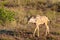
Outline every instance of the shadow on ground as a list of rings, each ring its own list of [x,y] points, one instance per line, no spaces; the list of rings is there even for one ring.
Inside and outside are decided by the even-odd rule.
[[[56,37],[52,35],[51,34],[46,37],[47,36],[43,36],[37,37],[38,36],[33,37],[32,34],[34,33],[30,32],[22,31],[19,32],[6,30],[0,30],[0,35],[1,37],[0,38],[1,40],[5,38],[3,37],[7,38],[5,37],[9,37],[10,39],[10,35],[13,39],[14,37],[14,40],[59,40],[57,39],[56,38]],[[4,36],[7,35],[9,36]],[[7,40],[9,40],[8,38]],[[11,40],[13,40],[12,38]],[[2,35],[3,35],[3,36],[2,37]]]

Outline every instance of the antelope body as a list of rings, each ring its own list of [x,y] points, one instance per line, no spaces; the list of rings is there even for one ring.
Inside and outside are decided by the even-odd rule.
[[[38,29],[38,38],[39,36],[39,25],[44,24],[45,24],[46,28],[46,37],[49,33],[49,29],[48,22],[51,21],[47,18],[49,17],[37,15],[36,18],[32,17],[30,19],[28,22],[28,23],[32,22],[30,23],[35,23],[37,27],[35,29],[33,35],[33,37]]]

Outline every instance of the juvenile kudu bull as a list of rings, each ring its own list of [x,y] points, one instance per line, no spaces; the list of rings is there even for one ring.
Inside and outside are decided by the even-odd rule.
[[[37,29],[38,31],[38,38],[39,36],[39,25],[41,24],[45,24],[46,28],[46,37],[48,33],[49,35],[49,28],[48,24],[49,20],[48,17],[44,16],[37,15],[36,18],[32,17],[30,19],[28,22],[28,23],[32,22],[30,23],[35,23],[37,27],[35,29],[33,35],[34,36],[36,32]]]

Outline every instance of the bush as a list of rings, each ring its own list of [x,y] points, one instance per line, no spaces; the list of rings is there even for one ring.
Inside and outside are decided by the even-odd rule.
[[[0,8],[0,23],[5,23],[7,21],[13,21],[14,19],[14,17],[15,13],[4,8]]]

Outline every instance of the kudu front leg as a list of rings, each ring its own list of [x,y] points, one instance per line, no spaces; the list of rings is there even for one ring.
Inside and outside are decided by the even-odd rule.
[[[39,26],[38,28],[38,38],[39,36]]]
[[[36,27],[34,31],[33,35],[34,37],[36,32],[38,28],[38,27]]]
[[[33,35],[34,37],[37,30],[38,35],[37,35],[39,38],[39,27],[37,26],[34,31]]]

